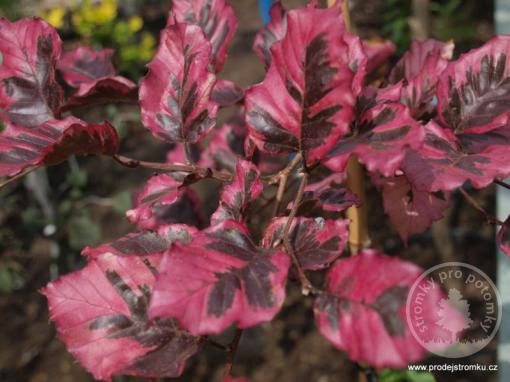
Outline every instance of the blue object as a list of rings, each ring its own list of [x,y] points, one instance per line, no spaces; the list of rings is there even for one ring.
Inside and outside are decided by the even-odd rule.
[[[272,0],[259,0],[259,7],[261,14],[264,25],[270,21],[270,17],[269,12],[272,5]]]

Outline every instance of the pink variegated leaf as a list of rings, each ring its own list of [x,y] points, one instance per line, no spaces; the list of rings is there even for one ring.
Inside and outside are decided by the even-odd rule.
[[[226,107],[234,105],[242,100],[244,96],[244,91],[234,83],[232,81],[224,80],[218,80],[215,85],[212,92],[211,96],[211,100],[216,103],[221,107]]]
[[[148,311],[155,279],[153,271],[160,259],[160,255],[142,256],[132,256],[128,254],[130,250],[124,247],[120,256],[114,247],[103,246],[96,249],[88,249],[89,262],[87,266],[81,270],[62,277],[48,285],[43,291],[48,299],[51,318],[55,321],[58,334],[69,350],[86,369],[97,379],[111,381],[113,375],[130,375],[148,378],[177,377],[182,374],[186,360],[200,349],[200,340],[181,329],[172,319],[148,318]]]
[[[121,76],[116,76],[112,61],[113,50],[105,49],[97,51],[87,47],[79,47],[69,52],[65,52],[58,63],[58,69],[62,72],[63,78],[68,85],[78,88],[78,91],[70,97],[60,111],[65,111],[75,107],[101,104],[111,102],[128,102],[137,100],[138,89],[135,83]]]
[[[405,312],[407,296],[412,285],[423,272],[420,268],[411,263],[383,255],[374,250],[364,250],[356,256],[336,262],[327,274],[326,292],[318,296],[315,305],[316,322],[322,335],[328,339],[335,347],[345,350],[353,361],[365,362],[376,368],[402,368],[421,359],[425,354],[425,349],[416,341],[409,328]],[[438,287],[432,289],[423,300],[422,311],[427,322],[435,322],[433,317],[437,315],[437,303],[443,295]]]
[[[414,234],[418,234],[424,232],[435,221],[440,220],[443,216],[443,212],[450,206],[450,193],[440,191],[434,192],[420,191],[409,182],[405,175],[393,177],[376,179],[375,183],[381,188],[385,211],[389,216],[392,223],[399,233],[403,241],[407,243],[409,237]]]
[[[250,137],[262,151],[274,154],[296,151],[303,152],[309,164],[324,156],[340,137],[347,132],[353,115],[353,108],[360,86],[360,81],[364,75],[366,63],[360,40],[347,32],[342,21],[339,6],[326,9],[303,8],[287,12],[287,33],[283,39],[273,44],[271,48],[272,62],[263,82],[248,89],[245,96],[246,116]]]
[[[215,75],[209,71],[208,66],[210,62],[211,46],[199,26],[177,23],[168,26],[162,31],[158,50],[154,58],[148,66],[150,71],[142,80],[139,94],[141,109],[141,118],[144,125],[153,132],[155,136],[167,141],[189,143],[195,143],[202,139],[210,129],[214,127],[218,105],[209,99],[215,82]]]
[[[406,148],[420,148],[424,135],[422,126],[413,119],[408,108],[401,104],[396,103],[378,104],[370,109],[359,118],[349,134],[341,138],[327,155],[324,162],[326,166],[335,171],[343,172],[350,157],[355,154],[361,163],[365,165],[370,172],[378,171],[386,176],[392,176],[400,166],[404,158]]]
[[[305,188],[302,200],[298,209],[298,215],[302,215],[320,208],[325,211],[337,212],[341,212],[354,205],[359,207],[360,203],[359,198],[347,188],[341,185],[345,182],[345,178],[342,174],[333,174],[318,182],[310,184]],[[288,208],[292,208],[294,202],[290,202]]]
[[[244,143],[247,136],[247,129],[244,120],[244,109],[240,106],[233,116],[218,129],[212,132],[210,140],[202,153],[202,165],[208,167],[215,167],[220,169],[225,168],[232,172],[235,171],[238,160],[245,157]]]
[[[37,18],[25,19],[12,23],[2,17],[0,21],[0,51],[2,58],[2,63],[0,67],[0,115],[5,125],[29,128],[33,128],[57,116],[59,107],[62,101],[62,90],[55,78],[55,67],[61,53],[61,42],[54,28],[42,20]]]
[[[401,91],[400,101],[408,106],[412,113],[417,119],[427,113],[431,113],[435,107],[433,100],[436,92],[436,88],[440,75],[446,68],[448,64],[448,60],[452,58],[454,45],[453,42],[444,43],[436,40],[429,39],[424,41],[413,41],[409,50],[395,66],[390,74],[389,81],[399,87]]]
[[[211,217],[211,224],[216,225],[226,220],[232,220],[242,222],[250,204],[254,200],[262,193],[263,186],[258,169],[253,163],[243,160],[238,160],[236,167],[236,175],[232,183],[226,186],[221,194],[218,208]]]
[[[212,47],[212,64],[216,73],[221,72],[227,57],[227,48],[235,33],[238,22],[234,11],[231,5],[225,0],[173,0],[173,6],[168,19],[168,26],[174,22],[174,17],[179,22],[199,25],[206,37],[210,42]]]
[[[375,71],[385,63],[386,63],[392,54],[395,53],[396,49],[395,45],[389,40],[362,40],[364,50],[367,56],[367,73],[371,73]]]
[[[195,335],[204,334],[219,333],[236,322],[239,328],[246,328],[271,320],[281,307],[285,296],[285,284],[290,263],[289,257],[284,253],[277,250],[259,248],[251,241],[247,228],[240,224],[232,221],[226,221],[219,225],[211,227],[194,235],[191,243],[186,245],[175,243],[163,259],[158,271],[154,294],[150,308],[150,317],[158,316],[175,318],[185,328]]]
[[[132,103],[136,101],[138,96],[138,88],[136,84],[130,80],[121,76],[107,77],[101,78],[91,83],[86,83],[82,84],[76,93],[71,96],[61,108],[60,111],[64,112],[78,107],[98,105],[110,103]]]
[[[71,51],[63,53],[61,58],[58,63],[57,67],[62,73],[62,77],[67,84],[78,89],[83,84],[87,84],[92,83],[101,78],[110,77],[115,76],[115,70],[112,62],[113,50],[109,49],[96,50],[84,46],[80,46]]]
[[[462,55],[457,61],[450,63],[440,76],[437,90],[438,108],[438,113],[441,120],[456,132],[481,133],[503,126],[509,121],[510,113],[510,101],[509,72],[510,62],[508,58],[510,51],[510,35],[499,35],[494,37],[479,48]]]
[[[286,14],[287,12],[279,0],[272,5],[269,13],[271,20],[265,25],[261,29],[257,34],[253,44],[253,49],[255,52],[265,65],[266,69],[268,69],[271,63],[272,59],[270,48],[275,42],[281,40],[285,35],[287,27]]]
[[[509,216],[499,230],[497,236],[497,243],[499,248],[506,256],[510,257],[510,233],[508,229],[509,227],[510,222],[510,218]]]
[[[509,134],[507,126],[482,134],[462,134],[456,137],[450,129],[443,129],[432,120],[425,127],[426,134],[423,147],[418,150],[408,150],[402,166],[402,170],[417,189],[431,191],[450,191],[462,185],[469,180],[474,187],[481,188],[488,186],[493,180],[498,178],[503,179],[510,175],[510,153],[508,149],[508,140]]]
[[[426,67],[429,66],[428,62],[432,62],[436,63],[442,60],[448,60],[452,58],[454,45],[451,41],[445,43],[437,40],[429,39],[422,41],[412,41],[410,48],[393,68],[389,76],[390,83],[396,83],[402,80],[411,81],[420,76]],[[434,78],[429,72],[429,79],[431,82],[437,79],[444,67],[441,65],[436,68],[441,68]]]
[[[176,241],[187,243],[191,241],[192,235],[198,231],[195,227],[179,224],[160,226],[156,231],[142,231],[130,233],[110,243],[94,248],[86,247],[82,253],[89,258],[94,258],[105,253],[111,253],[117,256],[151,256],[151,260],[153,267],[157,267],[160,261],[161,255],[170,248],[171,244]]]
[[[0,135],[0,176],[13,175],[30,166],[55,165],[65,161],[70,155],[84,155],[93,154],[110,156],[116,154],[119,144],[119,139],[115,129],[107,122],[100,125],[89,124],[74,117],[68,117],[62,120],[49,120],[35,127],[26,128],[14,126],[8,126]]]
[[[303,269],[315,270],[324,268],[340,256],[348,240],[348,221],[339,219],[335,220],[326,220],[322,218],[310,218],[298,217],[292,221],[290,230],[288,235],[295,254],[300,264]],[[264,234],[263,245],[268,248],[272,248],[280,240],[287,221],[286,216],[273,219]]]
[[[183,184],[167,174],[163,174],[154,176],[148,181],[144,188],[135,198],[134,203],[134,207],[126,212],[127,218],[140,229],[156,229],[162,225],[177,224],[186,224],[192,226],[201,226],[202,220],[200,209],[200,201],[194,191],[185,187],[181,187]]]

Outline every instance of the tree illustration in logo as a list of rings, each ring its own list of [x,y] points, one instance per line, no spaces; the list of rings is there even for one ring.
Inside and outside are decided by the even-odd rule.
[[[470,305],[468,302],[463,296],[460,291],[455,288],[449,289],[447,300],[442,298],[439,302],[440,309],[438,313],[440,319],[435,323],[444,329],[445,329],[451,332],[451,342],[452,344],[458,341],[461,332],[470,327],[473,322],[474,321],[470,318],[471,314],[469,310]],[[455,307],[458,311],[463,319],[461,320],[453,320],[449,319],[448,312],[451,312],[451,307]]]

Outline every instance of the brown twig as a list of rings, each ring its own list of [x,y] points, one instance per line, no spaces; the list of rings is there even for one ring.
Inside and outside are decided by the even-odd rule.
[[[228,377],[231,373],[233,368],[235,358],[241,337],[242,337],[243,331],[242,329],[237,329],[237,330],[233,339],[230,344],[226,347],[227,355],[227,359],[224,371],[224,378]]]
[[[205,178],[211,178],[219,180],[223,182],[230,182],[233,178],[232,174],[226,172],[214,170],[214,169],[200,167],[193,165],[176,164],[142,161],[136,160],[120,155],[116,155],[112,158],[123,166],[130,168],[137,168],[141,167],[165,172],[178,172],[193,173]]]
[[[288,179],[295,167],[300,162],[302,157],[301,154],[297,154],[287,167],[271,178],[269,182],[276,180],[278,183],[278,189],[276,195],[276,201],[273,212],[272,217],[277,216],[282,203],[286,188]]]
[[[1,190],[15,183],[27,175],[39,168],[38,166],[35,166],[27,168],[26,169],[16,175],[13,176],[8,179],[4,182],[0,184],[0,190]]]
[[[496,179],[495,181],[494,179],[494,183],[509,190],[510,190],[510,185],[503,181],[499,180]]]
[[[460,187],[459,190],[464,197],[468,202],[469,203],[482,214],[486,220],[488,224],[497,225],[504,225],[504,222],[488,214],[480,204],[470,195],[466,192],[464,188]]]
[[[316,290],[308,279],[295,253],[289,238],[289,234],[291,226],[303,197],[304,191],[308,182],[309,175],[306,171],[303,175],[298,191],[294,200],[292,208],[288,217],[280,238],[275,244],[276,246],[282,242],[287,253],[291,258],[296,269],[302,288],[302,293],[307,296],[311,292],[315,292]]]

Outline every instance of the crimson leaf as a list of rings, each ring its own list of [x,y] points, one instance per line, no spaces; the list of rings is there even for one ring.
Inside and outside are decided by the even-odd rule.
[[[363,47],[367,55],[367,74],[377,70],[380,66],[387,62],[390,57],[396,50],[396,46],[389,40],[363,40]]]
[[[123,77],[115,75],[115,70],[112,63],[113,50],[107,49],[97,51],[87,47],[79,47],[70,52],[65,52],[58,64],[58,69],[62,72],[64,80],[71,86],[79,88],[77,93],[72,96],[61,109],[62,111],[72,109],[73,107],[84,106],[113,102],[125,102],[137,100],[137,87],[135,83]]]
[[[293,219],[288,236],[295,254],[299,261],[300,265],[303,269],[315,270],[325,268],[341,254],[344,248],[348,238],[348,221],[338,219],[336,220],[326,220],[322,218],[306,218],[301,217]],[[264,235],[264,247],[272,248],[280,239],[287,221],[287,217],[280,217],[272,220]]]
[[[31,19],[25,19],[12,23],[5,19],[0,19],[0,51],[2,58],[2,63],[0,67],[0,101],[1,117],[4,123],[8,126],[14,125],[18,127],[33,128],[48,120],[53,119],[57,113],[62,100],[62,90],[55,78],[55,69],[56,63],[61,53],[61,42],[54,28],[40,19],[35,18]]]
[[[49,284],[42,292],[48,297],[51,317],[56,323],[59,335],[70,351],[95,378],[110,380],[113,375],[122,374],[151,378],[170,377],[177,377],[182,373],[185,361],[199,350],[199,339],[182,330],[173,320],[156,318],[149,320],[148,310],[155,278],[153,271],[159,261],[159,256],[150,256],[142,257],[116,253],[112,247],[101,247],[95,250],[89,249],[89,262],[86,267]]]
[[[504,178],[510,175],[510,161],[507,143],[510,136],[509,127],[505,126],[500,129],[496,129],[484,134],[462,134],[455,136],[451,130],[440,127],[432,120],[425,127],[426,136],[423,147],[418,150],[409,150],[402,165],[402,169],[411,182],[419,189],[435,192],[440,190],[449,191],[461,186],[467,180],[471,181],[472,185],[477,188],[487,187],[495,178]]]
[[[236,175],[231,185],[226,186],[221,194],[219,207],[211,217],[211,224],[215,225],[227,220],[243,221],[245,213],[251,202],[259,196],[263,189],[263,185],[260,179],[260,175],[256,166],[249,161],[239,160],[236,166]]]
[[[272,5],[269,13],[271,18],[271,19],[257,34],[253,44],[253,49],[260,59],[264,62],[266,69],[270,66],[272,59],[270,48],[275,42],[281,40],[285,35],[287,27],[286,14],[287,12],[279,0]]]
[[[510,48],[510,35],[500,35],[494,37],[481,47],[461,56],[457,61],[450,63],[439,79],[437,93],[439,118],[457,132],[482,133],[504,125],[509,121],[510,113],[509,105],[510,99],[509,75],[508,70],[510,63],[507,59]]]
[[[168,26],[161,32],[160,45],[154,58],[148,66],[150,71],[142,80],[139,94],[141,109],[141,118],[144,125],[152,131],[154,135],[162,139],[174,142],[194,143],[202,139],[209,130],[214,126],[218,105],[209,99],[215,82],[215,75],[208,70],[211,54],[211,46],[198,26],[177,23]]]
[[[212,50],[212,64],[216,73],[221,71],[226,60],[227,56],[227,48],[235,33],[237,26],[237,19],[233,9],[227,1],[223,0],[174,0],[172,9],[169,15],[168,25],[173,23],[174,16],[178,22],[194,24],[199,25],[203,31],[207,39],[211,42]]]
[[[346,351],[352,360],[366,362],[377,368],[385,367],[400,368],[423,357],[425,351],[413,337],[406,323],[405,304],[410,287],[422,272],[420,268],[408,262],[382,255],[374,250],[364,250],[356,256],[339,261],[328,271],[326,292],[320,295],[315,302],[315,311],[317,324],[321,333],[335,346]],[[437,310],[428,298],[423,305],[424,312]]]
[[[127,211],[126,215],[131,222],[141,229],[157,229],[160,225],[176,224],[180,223],[198,227],[202,221],[200,211],[200,202],[195,192],[189,188],[181,187],[182,183],[165,174],[162,174],[151,177],[141,192],[136,195],[133,208]]]
[[[382,194],[385,212],[389,215],[391,221],[399,233],[405,243],[411,235],[421,233],[427,229],[434,221],[439,220],[443,217],[443,212],[449,207],[451,194],[439,191],[433,193],[419,190],[403,175],[389,178],[374,179],[378,176],[376,174],[373,178],[378,187],[382,189]]]
[[[414,116],[418,118],[428,112],[430,113],[433,109],[432,101],[436,92],[436,88],[440,75],[446,68],[448,64],[448,60],[452,58],[454,45],[452,42],[445,43],[431,39],[423,41],[413,41],[410,48],[396,65],[391,72],[389,78],[390,83],[396,84],[401,81],[401,102],[408,106]]]
[[[348,129],[349,123],[353,115],[353,108],[358,89],[359,82],[365,71],[366,59],[359,40],[348,34],[342,21],[339,7],[335,6],[328,9],[303,8],[287,12],[287,33],[283,39],[273,44],[271,48],[272,62],[263,82],[248,89],[245,96],[246,118],[251,138],[261,150],[274,154],[291,151],[299,151],[305,154],[309,163],[322,157]]]
[[[64,161],[71,155],[79,155],[96,154],[113,155],[118,151],[119,140],[115,129],[107,121],[101,125],[92,125],[73,117],[68,117],[63,120],[49,120],[35,127],[26,128],[14,126],[8,126],[0,135],[0,176],[14,175],[28,166],[49,165],[55,165]]]
[[[194,235],[191,243],[186,245],[176,243],[164,257],[160,266],[150,310],[150,317],[169,317],[176,318],[180,324],[194,334],[202,334],[219,333],[237,321],[239,328],[246,328],[263,322],[270,321],[279,310],[285,297],[285,284],[290,263],[289,257],[285,253],[274,250],[259,248],[253,243],[246,228],[237,222],[226,221],[221,224],[207,229]]]
[[[325,211],[340,212],[354,205],[359,206],[360,202],[359,198],[351,191],[341,185],[344,180],[342,174],[333,174],[318,182],[310,184],[306,187],[298,210],[298,214],[304,214],[305,212],[312,211],[319,208]],[[293,202],[291,202],[288,208],[292,208]]]
[[[392,176],[403,161],[406,147],[419,148],[422,144],[424,133],[421,125],[412,118],[408,108],[401,104],[395,103],[383,103],[371,108],[360,116],[352,128],[351,132],[340,139],[326,156],[325,164],[334,171],[343,172],[351,155],[356,155],[361,163],[365,164],[369,171],[373,172],[377,171],[386,176]]]

